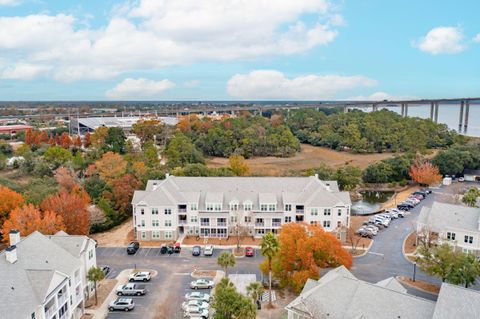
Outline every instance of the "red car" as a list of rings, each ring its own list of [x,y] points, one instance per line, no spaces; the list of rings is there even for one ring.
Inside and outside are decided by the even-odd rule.
[[[253,257],[254,255],[254,249],[251,247],[246,247],[245,252],[245,256],[249,257]]]

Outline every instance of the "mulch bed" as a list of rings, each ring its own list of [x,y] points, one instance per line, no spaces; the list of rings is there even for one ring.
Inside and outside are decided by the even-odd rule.
[[[413,283],[412,278],[401,276],[400,276],[396,278],[398,278],[400,282],[405,284],[413,288],[414,288],[428,292],[434,294],[438,294],[440,290],[440,286],[431,283],[416,279],[415,283],[414,281]]]

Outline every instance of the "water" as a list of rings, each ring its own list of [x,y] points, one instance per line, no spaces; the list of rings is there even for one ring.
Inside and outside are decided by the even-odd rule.
[[[352,201],[352,213],[355,215],[367,215],[374,212],[380,210],[382,204],[389,200],[393,194],[393,192],[371,191],[365,191],[361,192],[362,196],[362,200]]]
[[[456,104],[439,104],[438,119],[438,123],[442,123],[447,124],[448,127],[458,132],[459,128],[458,126],[459,122],[460,103]],[[470,136],[480,137],[480,104],[470,104],[469,117],[469,124],[466,132],[459,132],[461,133]],[[417,117],[426,119],[430,119],[430,105],[424,104],[426,105],[408,105],[408,117]],[[401,107],[387,107],[385,108],[400,114],[401,112]]]

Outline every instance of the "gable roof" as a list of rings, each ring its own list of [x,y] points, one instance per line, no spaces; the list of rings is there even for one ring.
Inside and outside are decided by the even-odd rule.
[[[480,318],[480,292],[475,290],[463,288],[463,287],[452,285],[444,282],[441,287],[434,313],[433,319],[469,318]]]
[[[453,228],[471,231],[479,231],[480,208],[468,207],[461,205],[456,205],[438,202],[434,202],[431,208],[427,207],[422,207],[417,223],[427,225],[430,230],[437,233],[443,231],[447,228],[451,229]]]

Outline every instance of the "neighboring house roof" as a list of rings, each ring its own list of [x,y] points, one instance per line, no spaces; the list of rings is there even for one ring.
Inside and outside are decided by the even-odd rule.
[[[434,312],[433,319],[469,318],[480,318],[480,292],[475,290],[465,288],[445,283],[443,283],[441,287]]]
[[[437,202],[434,202],[431,208],[427,207],[422,207],[417,223],[421,225],[425,225],[431,231],[439,233],[447,229],[459,229],[471,231],[479,231],[480,208],[476,208]]]
[[[34,232],[28,236],[23,238],[16,246],[17,261],[13,264],[6,260],[5,251],[0,253],[0,294],[2,301],[0,304],[0,314],[8,314],[7,318],[30,318],[31,314],[38,305],[42,304],[50,292],[69,275],[81,267],[81,260],[71,253],[76,251],[76,247],[72,247],[71,242],[65,245],[60,245],[61,240],[55,236],[45,236],[38,232]],[[62,239],[66,238],[63,234],[59,234]]]
[[[145,191],[136,191],[132,200],[133,205],[144,203],[151,206],[167,206],[181,203],[185,204],[194,202],[199,204],[197,209],[204,210],[205,202],[217,203],[221,202],[225,208],[232,200],[241,203],[249,201],[253,203],[253,209],[259,209],[260,203],[276,203],[278,207],[283,207],[284,203],[293,204],[300,203],[315,207],[331,207],[337,205],[351,205],[349,193],[338,191],[338,184],[333,181],[321,181],[314,177],[192,177],[185,177],[168,176],[165,180],[149,180]]]
[[[375,285],[383,287],[403,293],[407,293],[407,289],[403,286],[400,283],[397,279],[393,277],[390,277],[386,279],[378,282]]]
[[[47,236],[58,245],[67,251],[75,257],[80,257],[81,253],[88,248],[88,244],[90,240],[87,236],[79,235],[69,235],[63,231],[59,232],[52,236]]]
[[[300,295],[286,307],[286,309],[311,318],[352,319],[360,318],[365,319],[388,319],[392,318],[413,319],[431,318],[434,310],[434,302],[413,296],[399,290],[391,279],[374,284],[359,280],[344,267],[340,267],[331,271],[318,280],[316,285],[309,283],[310,289],[304,289]]]

